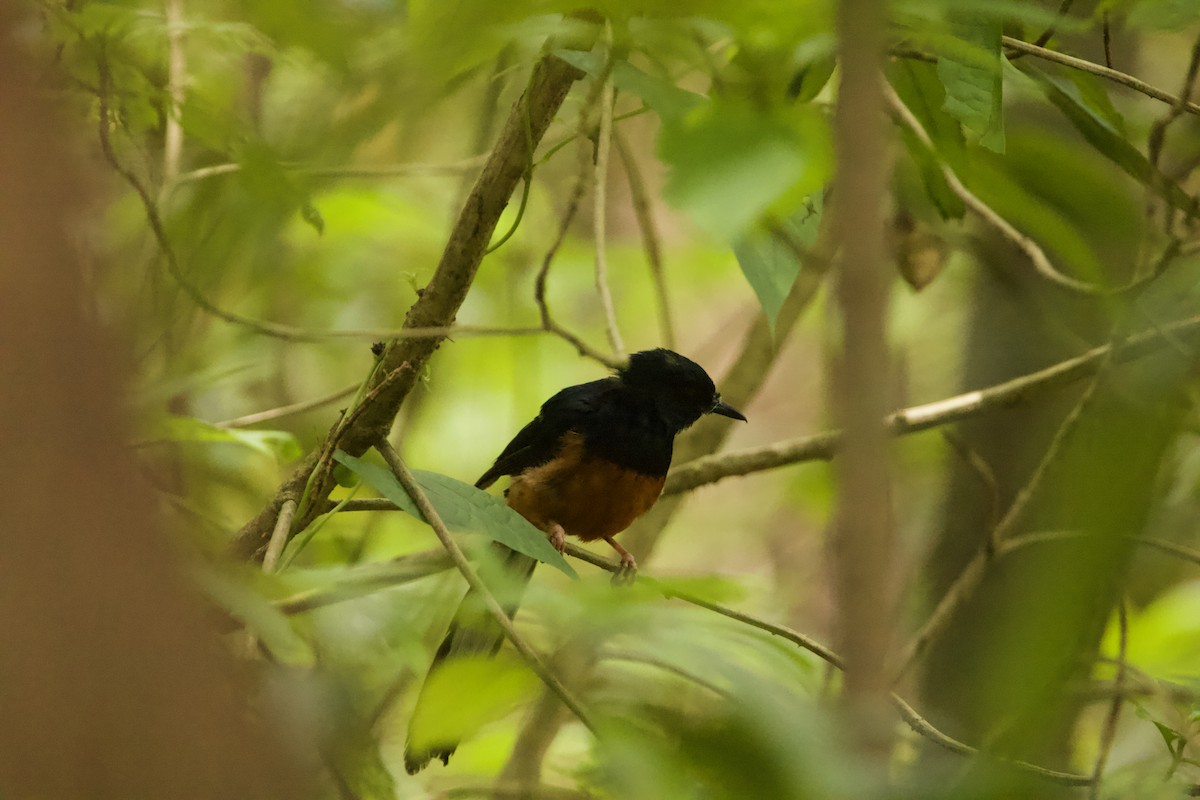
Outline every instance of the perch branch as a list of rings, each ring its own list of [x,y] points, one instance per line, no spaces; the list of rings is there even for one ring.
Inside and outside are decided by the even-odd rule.
[[[1016,405],[1042,392],[1068,384],[1094,374],[1113,349],[1113,345],[1101,345],[1083,354],[997,385],[898,411],[887,417],[887,426],[893,435],[905,435],[930,429],[989,411]],[[797,463],[831,459],[840,445],[842,435],[837,431],[827,431],[809,436],[774,443],[770,445],[693,459],[673,469],[664,488],[664,495],[678,494],[727,477],[745,475]],[[1117,347],[1114,357],[1119,363],[1147,356],[1160,350],[1163,340],[1196,336],[1200,331],[1200,315],[1181,320],[1129,337]]]

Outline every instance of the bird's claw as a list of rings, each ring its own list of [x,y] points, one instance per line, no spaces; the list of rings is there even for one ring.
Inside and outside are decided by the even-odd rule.
[[[561,554],[565,553],[566,547],[566,537],[565,532],[560,525],[554,525],[547,534],[548,539],[551,545]]]
[[[638,568],[635,560],[632,555],[628,553],[624,553],[621,558],[619,567],[613,574],[611,580],[612,586],[622,586],[631,585],[636,579]]]

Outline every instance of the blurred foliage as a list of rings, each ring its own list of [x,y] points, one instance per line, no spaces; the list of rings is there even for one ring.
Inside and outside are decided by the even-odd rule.
[[[611,27],[611,46],[583,53],[564,44],[588,22],[565,3],[169,0],[161,3],[44,0],[27,6],[26,36],[82,145],[111,179],[103,206],[78,234],[92,264],[93,313],[113,330],[138,380],[127,400],[147,474],[208,598],[244,631],[227,637],[234,652],[261,651],[256,712],[277,716],[300,746],[323,760],[327,782],[315,795],[365,798],[464,796],[504,773],[540,685],[512,653],[443,671],[414,730],[429,737],[474,732],[447,768],[405,776],[401,756],[417,687],[463,587],[457,574],[403,559],[437,544],[390,475],[368,461],[341,459],[367,486],[410,511],[330,514],[294,541],[274,575],[223,561],[223,546],[306,451],[318,446],[374,363],[369,344],[397,327],[432,273],[459,205],[537,58],[553,51],[585,72],[535,158],[522,217],[513,202],[497,229],[516,232],[486,258],[457,323],[499,329],[539,327],[532,285],[581,164],[591,165],[599,112],[585,101],[610,76],[617,95],[612,117],[642,178],[630,179],[615,147],[608,180],[608,241],[595,242],[586,223],[574,224],[550,271],[548,301],[557,319],[591,343],[604,341],[604,317],[592,287],[594,248],[606,248],[618,323],[631,350],[658,346],[661,309],[629,183],[644,181],[680,349],[719,375],[761,314],[773,325],[802,266],[796,250],[815,245],[833,169],[832,110],[837,98],[832,2],[593,2]],[[896,1],[886,78],[930,138],[894,127],[896,247],[899,270],[919,291],[895,281],[891,332],[898,368],[886,381],[899,408],[957,394],[968,336],[972,294],[986,228],[968,212],[945,170],[1042,248],[1062,272],[1101,289],[1088,308],[1119,333],[1146,329],[1192,314],[1198,297],[1193,237],[1200,144],[1195,118],[1082,70],[1005,52],[1001,34],[1032,41],[1052,28],[1048,46],[1101,61],[1104,25],[1119,44],[1120,67],[1177,94],[1200,23],[1193,1],[1115,0],[1058,13],[1058,2]],[[791,642],[663,595],[694,594],[831,641],[834,636],[822,547],[835,487],[826,464],[804,464],[700,489],[679,511],[646,569],[663,579],[616,592],[590,567],[539,570],[516,622],[600,717],[600,737],[558,718],[539,769],[543,783],[602,798],[1004,797],[1005,768],[963,770],[966,758],[927,748],[910,732],[901,734],[886,775],[862,767],[830,709],[837,675]],[[1066,692],[1082,590],[1116,583],[1128,606],[1125,685],[1113,687],[1119,637],[1114,615],[1089,678],[1101,690],[1051,748],[997,748],[1089,775],[1096,753],[1111,748],[1102,796],[1172,796],[1198,780],[1195,745],[1200,704],[1200,594],[1196,558],[1200,470],[1194,377],[1177,365],[1164,379],[1117,380],[1116,393],[1143,399],[1104,419],[1123,435],[1093,437],[1068,455],[1081,480],[1047,483],[1053,530],[1109,536],[1101,558],[1084,546],[1043,562],[1027,598],[1025,627],[1005,618],[976,634],[993,645],[999,683],[975,687],[983,710]],[[446,342],[395,426],[402,450],[451,527],[503,541],[545,561],[563,561],[529,524],[468,486],[550,393],[604,373],[554,336],[459,334]],[[758,446],[825,428],[823,357],[834,334],[823,292],[773,357],[779,365],[733,435],[732,447]],[[929,547],[954,449],[929,432],[896,444],[896,508],[908,569]],[[1138,498],[1110,468],[1151,417],[1150,401],[1181,397],[1168,416],[1154,418],[1163,453],[1136,463]],[[203,311],[196,297],[242,316],[296,327],[309,336],[273,337]],[[237,418],[350,388],[340,399],[249,424]],[[1103,291],[1161,272],[1163,289],[1113,297]],[[1051,321],[1077,353],[1096,342],[1067,318]],[[1103,712],[1114,691],[1135,707],[1110,731]],[[1174,558],[1119,538],[1167,540],[1188,557]],[[1171,125],[1161,154],[1146,146],[1154,128]],[[334,502],[372,493],[346,486]]]

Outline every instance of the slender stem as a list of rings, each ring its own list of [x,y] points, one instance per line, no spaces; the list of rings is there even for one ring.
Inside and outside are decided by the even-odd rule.
[[[495,596],[482,580],[452,536],[438,513],[393,446],[386,439],[378,442],[376,447],[398,480],[433,530],[455,566],[463,576],[472,591],[476,592],[505,635],[530,668],[579,720],[593,733],[597,731],[585,709],[561,681],[547,667],[536,652],[516,630],[511,620]]]
[[[1195,336],[1200,330],[1200,315],[1160,326],[1128,338],[1114,349],[1112,344],[1101,345],[1075,357],[996,385],[894,412],[886,418],[887,427],[893,435],[905,435],[927,430],[993,410],[1012,406],[1025,401],[1039,393],[1068,384],[1094,374],[1111,352],[1119,363],[1156,353],[1168,342],[1181,335]],[[663,492],[664,496],[678,494],[732,476],[740,476],[802,462],[831,459],[841,445],[841,433],[835,430],[778,442],[764,446],[697,458],[680,465],[671,471]]]
[[[602,80],[602,87],[598,101],[599,113],[599,126],[595,151],[595,177],[593,183],[593,236],[595,255],[595,283],[598,297],[604,313],[608,338],[613,351],[620,357],[624,357],[625,349],[616,318],[615,308],[608,280],[608,264],[606,255],[607,237],[607,188],[613,124],[613,108],[615,97],[611,68],[613,62],[611,22],[606,21],[604,37],[607,65]]]
[[[298,506],[296,500],[289,498],[282,505],[262,562],[262,571],[266,573],[274,572],[280,556],[288,540],[290,531]]]
[[[1117,726],[1122,708],[1126,699],[1124,688],[1126,673],[1127,636],[1128,632],[1127,605],[1122,597],[1117,603],[1118,637],[1118,651],[1116,661],[1116,673],[1113,686],[1113,694],[1102,732],[1099,748],[1093,768],[1091,785],[1089,789],[1089,800],[1099,800],[1102,776],[1115,739]]]

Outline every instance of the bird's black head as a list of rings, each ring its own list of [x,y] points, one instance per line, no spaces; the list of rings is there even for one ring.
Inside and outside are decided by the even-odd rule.
[[[617,372],[622,384],[653,404],[661,418],[676,431],[685,429],[706,413],[713,413],[745,421],[745,417],[737,410],[722,402],[713,382],[703,368],[689,359],[670,350],[660,348],[632,353],[627,365]]]

